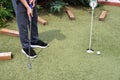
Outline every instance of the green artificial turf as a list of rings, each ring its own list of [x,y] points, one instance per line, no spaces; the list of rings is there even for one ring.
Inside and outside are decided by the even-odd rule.
[[[19,40],[19,39],[20,38],[3,35],[0,34],[0,52],[6,52],[11,51],[13,55],[13,56],[12,60],[4,61],[0,61],[0,80],[120,80],[120,7],[108,6],[101,6],[95,9],[94,20],[93,29],[92,48],[94,49],[94,53],[90,54],[86,53],[86,49],[88,49],[89,41],[90,22],[91,16],[91,9],[89,8],[80,7],[72,8],[72,12],[74,13],[76,19],[71,21],[66,14],[66,13],[54,15],[41,11],[39,13],[40,16],[48,21],[48,24],[44,26],[40,24],[38,26],[40,39],[49,43],[49,47],[45,49],[42,49],[38,48],[34,49],[38,55],[36,59],[31,59],[32,68],[30,71],[27,67],[27,60],[26,56],[21,53],[21,46]],[[104,21],[100,21],[98,20],[102,10],[106,10],[108,11],[107,16]],[[9,23],[7,28],[17,30],[17,25],[16,21],[12,21]],[[97,55],[95,51],[101,51],[101,55]]]

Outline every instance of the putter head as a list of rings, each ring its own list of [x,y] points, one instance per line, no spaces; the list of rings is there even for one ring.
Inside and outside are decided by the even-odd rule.
[[[95,51],[92,49],[87,49],[87,51],[86,52],[91,54],[92,53]]]
[[[31,68],[31,63],[28,63],[27,66],[30,70]]]

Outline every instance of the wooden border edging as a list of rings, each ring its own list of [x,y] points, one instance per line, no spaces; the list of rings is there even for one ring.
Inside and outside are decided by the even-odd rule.
[[[101,21],[103,21],[107,15],[107,11],[102,11],[100,16],[99,19]]]
[[[12,58],[12,53],[10,52],[3,52],[1,53],[0,54],[0,60],[11,60]]]
[[[10,36],[19,37],[19,32],[14,30],[11,30],[6,28],[2,28],[0,31],[0,34],[5,34]]]
[[[68,6],[67,8],[66,6],[65,10],[71,20],[74,20],[75,18],[74,14],[73,13]]]
[[[38,23],[39,21],[42,25],[46,25],[47,23],[47,21],[38,16]]]

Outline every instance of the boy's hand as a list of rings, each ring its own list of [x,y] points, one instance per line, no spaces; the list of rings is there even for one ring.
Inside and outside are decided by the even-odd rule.
[[[35,7],[35,0],[29,0],[29,4],[28,4],[26,0],[20,0],[22,4],[26,7],[27,10],[27,14],[30,20],[31,17],[33,17],[33,13],[32,10],[29,5],[30,4],[34,5],[32,6]]]
[[[30,7],[27,9],[27,13],[30,21],[31,17],[33,17],[33,12],[31,8]]]
[[[31,7],[27,9],[27,13],[29,17],[29,20],[32,16],[33,18],[33,10],[32,9],[34,6],[35,8],[35,0],[29,0],[29,4],[32,4],[32,8]]]

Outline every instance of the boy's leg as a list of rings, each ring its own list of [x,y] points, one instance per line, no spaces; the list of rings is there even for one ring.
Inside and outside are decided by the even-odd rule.
[[[13,5],[15,12],[18,25],[19,32],[20,38],[21,43],[23,48],[28,48],[29,46],[28,32],[28,27],[27,29],[28,23],[28,19],[27,12],[25,8],[19,0],[12,0]]]
[[[35,8],[34,6],[33,11],[32,23],[31,32],[31,42],[37,42],[39,39],[38,32],[38,28],[37,24],[38,20],[38,16],[36,6]]]
[[[32,45],[30,46],[35,48],[36,47],[45,48],[49,45],[48,44],[40,40],[38,34],[38,28],[37,24],[38,20],[38,16],[36,7],[34,7],[33,10],[32,25],[31,30],[32,28],[31,35],[31,43]]]

